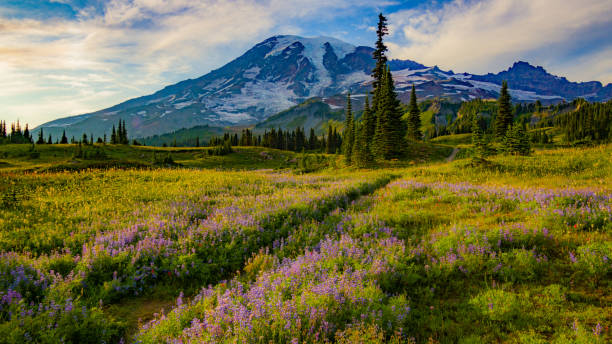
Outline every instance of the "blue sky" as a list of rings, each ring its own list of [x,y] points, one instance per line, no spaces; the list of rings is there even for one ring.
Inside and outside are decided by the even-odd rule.
[[[357,45],[373,45],[375,34],[373,30],[378,12],[383,11],[388,16],[391,32],[387,39],[391,57],[408,59],[454,71],[476,73],[497,72],[508,68],[515,60],[525,60],[574,81],[598,80],[606,84],[612,81],[612,2],[608,0],[561,1],[557,0],[448,0],[444,1],[288,0],[0,0],[0,119],[21,121],[36,125],[56,118],[98,110],[134,97],[151,93],[169,84],[188,78],[195,78],[221,66],[239,55],[256,43],[276,34],[294,34],[306,36],[332,36]]]

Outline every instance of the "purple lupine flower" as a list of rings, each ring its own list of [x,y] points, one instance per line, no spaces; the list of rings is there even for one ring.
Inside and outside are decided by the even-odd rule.
[[[597,337],[599,337],[602,331],[602,325],[598,322],[596,326],[592,329],[594,335]]]

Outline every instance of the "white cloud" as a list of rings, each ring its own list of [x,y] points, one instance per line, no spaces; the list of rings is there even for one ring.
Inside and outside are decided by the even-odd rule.
[[[367,0],[110,0],[104,6],[104,11],[93,7],[81,8],[76,19],[7,19],[13,12],[0,6],[0,118],[11,120],[18,118],[34,125],[62,116],[94,111],[133,97],[151,93],[166,85],[190,77],[196,77],[222,65],[242,53],[254,43],[277,33],[303,34],[299,22],[313,18],[332,21],[340,14],[352,13],[357,17],[363,14],[359,9],[384,7],[393,3]],[[550,49],[562,53],[562,47],[591,26],[610,23],[612,3],[608,0],[560,1],[550,0],[517,0],[457,1],[447,5],[400,12],[389,15],[392,34],[389,45],[393,56],[414,59],[423,63],[472,72],[486,72],[504,69],[516,59],[539,56],[540,60],[529,60],[573,79],[596,79],[612,81],[609,50],[579,58],[576,65],[546,60],[536,53]],[[70,5],[76,2],[69,0],[54,0]]]
[[[392,56],[398,58],[408,58],[430,65],[437,65],[458,70],[479,73],[503,70],[519,58],[553,69],[560,66],[564,58],[568,58],[581,40],[588,39],[589,30],[596,30],[599,35],[603,29],[609,31],[612,26],[612,2],[608,0],[561,1],[555,0],[493,0],[471,1],[456,0],[441,6],[402,11],[389,15],[392,33],[389,45]],[[607,82],[612,82],[610,75],[612,59],[608,58],[593,65],[588,58],[576,59],[582,64],[572,70],[569,78],[574,80],[597,79]]]
[[[272,34],[289,32],[298,34],[300,30],[294,24],[296,19],[314,16],[333,18],[337,10],[365,5],[370,1],[328,0],[301,1],[297,0],[206,0],[202,1],[182,0],[110,0],[102,13],[91,8],[82,9],[75,20],[59,19],[36,20],[32,19],[6,19],[0,14],[0,60],[6,70],[11,69],[12,73],[0,73],[0,118],[11,120],[19,118],[32,124],[40,124],[56,117],[97,110],[130,98],[155,91],[170,83],[200,75],[229,61],[231,57],[237,56],[254,43]],[[70,1],[58,0],[69,5]]]

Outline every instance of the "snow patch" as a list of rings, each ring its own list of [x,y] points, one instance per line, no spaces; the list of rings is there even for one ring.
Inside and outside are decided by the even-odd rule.
[[[248,121],[256,119],[254,117],[247,113],[242,112],[238,113],[226,112],[220,111],[216,111],[216,112],[219,116],[219,120],[220,120],[232,123],[236,123]]]
[[[181,102],[173,104],[176,110],[184,108],[197,102],[193,101],[184,101],[186,102]]]
[[[350,86],[356,84],[362,84],[362,85],[372,81],[373,80],[371,76],[362,71],[357,71],[352,73],[344,75],[343,76],[339,83],[340,83],[341,86]]]
[[[244,71],[243,74],[244,78],[250,79],[254,79],[259,73],[261,70],[262,69],[256,66],[255,66]]]

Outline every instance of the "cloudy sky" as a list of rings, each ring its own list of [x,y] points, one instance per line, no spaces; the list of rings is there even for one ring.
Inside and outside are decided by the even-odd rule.
[[[375,34],[372,29],[381,10],[388,16],[392,34],[387,39],[392,57],[412,59],[427,65],[435,65],[458,72],[484,73],[505,70],[516,60],[524,60],[575,81],[599,80],[605,84],[612,81],[612,0],[457,0],[435,1],[407,0],[402,1],[336,0],[0,0],[0,119],[25,122],[36,125],[56,118],[98,110],[137,96],[148,94],[177,81],[200,76],[225,64],[261,40],[276,34],[296,34],[306,36],[332,36],[357,45],[373,45]]]

